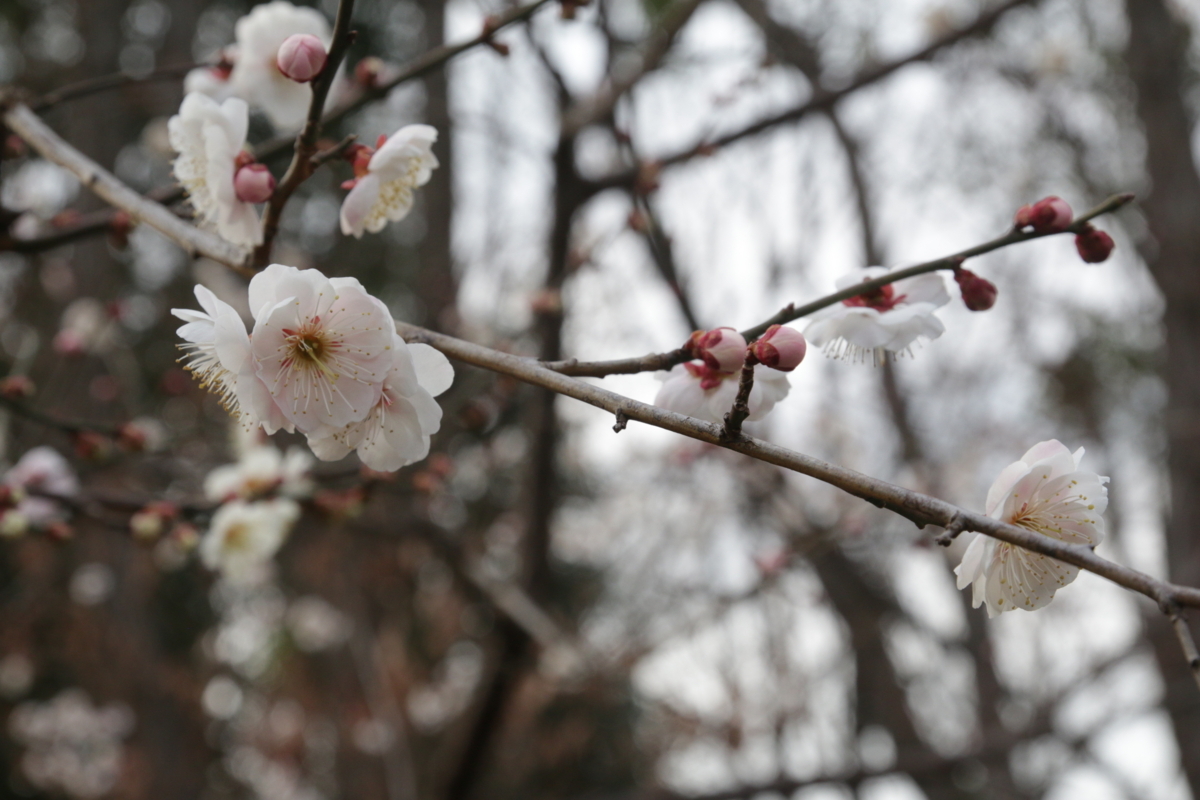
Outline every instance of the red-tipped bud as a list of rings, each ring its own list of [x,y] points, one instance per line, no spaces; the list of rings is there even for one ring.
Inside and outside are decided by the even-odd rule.
[[[117,436],[117,443],[124,450],[131,452],[141,452],[145,450],[147,445],[148,435],[143,427],[134,423],[125,423],[118,427]]]
[[[14,400],[26,399],[35,393],[35,386],[33,382],[29,377],[22,375],[13,375],[0,380],[0,395],[7,399]]]
[[[115,213],[109,223],[109,232],[108,237],[111,244],[118,249],[124,249],[128,246],[130,233],[134,224],[132,216],[126,211],[120,210]]]
[[[745,360],[747,344],[739,332],[732,328],[723,327],[707,331],[695,331],[690,339],[687,346],[696,357],[702,359],[710,369],[731,374],[741,368]]]
[[[324,68],[327,58],[327,53],[323,44],[319,38],[311,34],[294,34],[286,39],[278,50],[276,61],[277,67],[284,76],[294,81],[302,83],[310,81],[319,75]]]
[[[59,521],[51,523],[45,527],[45,532],[49,539],[61,542],[71,540],[74,536],[74,529],[68,523]]]
[[[757,360],[764,365],[780,371],[789,372],[795,369],[803,360],[806,354],[807,344],[803,335],[795,329],[779,325],[772,325],[750,348]]]
[[[105,459],[112,451],[112,442],[102,434],[91,431],[79,431],[73,434],[74,445],[77,456],[85,460],[96,461]]]
[[[986,311],[994,306],[998,293],[997,287],[989,281],[968,270],[960,268],[954,271],[955,280],[959,284],[963,301],[967,308],[972,311]]]
[[[1080,256],[1086,263],[1099,263],[1107,260],[1116,245],[1110,235],[1103,231],[1088,226],[1087,230],[1076,236],[1075,243]]]
[[[161,536],[166,529],[167,523],[178,516],[179,510],[174,504],[167,502],[153,502],[131,516],[130,529],[135,538],[144,541],[152,541]]]
[[[240,201],[252,203],[263,203],[270,199],[276,185],[276,181],[265,165],[256,163],[243,166],[237,171],[234,180],[235,193]]]
[[[378,85],[380,76],[386,66],[382,59],[374,56],[370,56],[358,61],[354,71],[355,82],[366,88],[373,88]]]
[[[1049,196],[1031,205],[1022,206],[1017,212],[1013,221],[1018,228],[1032,227],[1036,233],[1052,233],[1064,231],[1070,225],[1073,218],[1073,211],[1067,202],[1056,196]]]

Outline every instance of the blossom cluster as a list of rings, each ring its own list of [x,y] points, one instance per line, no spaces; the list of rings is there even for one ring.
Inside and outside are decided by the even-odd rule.
[[[277,184],[273,175],[246,150],[250,109],[262,110],[277,128],[297,129],[305,119],[312,96],[308,83],[323,72],[331,35],[326,19],[315,9],[297,7],[284,0],[275,0],[256,7],[236,24],[236,42],[224,50],[221,64],[192,71],[185,83],[186,95],[178,113],[168,121],[169,142],[176,155],[174,174],[187,191],[198,218],[231,243],[249,249],[262,243],[263,235],[256,205],[270,200]],[[354,177],[343,186],[349,190],[341,212],[341,228],[346,235],[362,236],[364,232],[379,232],[388,222],[403,219],[413,207],[413,191],[428,182],[438,162],[432,151],[438,132],[428,125],[410,125],[378,140],[375,146],[353,145],[344,154],[354,167]]]
[[[408,344],[396,334],[390,311],[354,278],[328,278],[320,272],[273,264],[250,280],[248,300],[255,317],[250,332],[235,310],[201,285],[194,290],[202,310],[174,309],[173,313],[185,323],[177,332],[185,340],[186,366],[248,427],[260,427],[269,434],[282,430],[304,433],[314,453],[323,460],[340,459],[354,450],[370,468],[390,472],[427,456],[431,435],[439,429],[442,412],[434,397],[448,389],[454,372],[444,355],[424,344]]]

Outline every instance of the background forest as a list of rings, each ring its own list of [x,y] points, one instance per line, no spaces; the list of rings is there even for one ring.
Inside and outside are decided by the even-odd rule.
[[[988,619],[953,582],[967,537],[944,550],[909,522],[808,478],[637,423],[614,435],[611,414],[460,364],[430,458],[390,476],[361,473],[354,459],[314,467],[315,490],[268,580],[240,589],[215,578],[186,548],[211,515],[204,478],[248,448],[229,416],[180,366],[172,307],[191,307],[196,282],[233,298],[245,281],[213,260],[195,259],[143,224],[127,230],[72,176],[8,140],[0,170],[0,370],[33,380],[33,400],[0,411],[0,459],[9,464],[42,444],[68,456],[83,485],[68,528],[0,540],[0,797],[316,800],[735,800],[739,798],[1200,798],[1200,694],[1167,621],[1153,603],[1085,572],[1046,609]],[[1118,248],[1104,264],[1081,264],[1068,237],[1053,237],[985,254],[970,267],[996,284],[1000,299],[986,314],[948,306],[945,336],[879,368],[827,359],[814,347],[772,417],[746,427],[760,437],[979,510],[994,475],[1038,440],[1059,438],[1112,480],[1103,556],[1186,585],[1200,585],[1200,82],[1200,6],[1188,0],[597,0],[548,4],[328,128],[331,142],[353,132],[365,143],[415,121],[436,126],[439,167],[406,220],[358,241],[337,232],[343,162],[318,171],[287,205],[274,261],[358,278],[402,320],[543,360],[614,358],[677,348],[694,329],[755,324],[788,302],[821,296],[852,269],[936,259],[1005,232],[1018,206],[1054,193],[1082,211],[1121,191],[1139,199],[1104,221]],[[173,187],[165,121],[179,109],[185,68],[214,58],[252,3],[196,0],[0,0],[0,83],[15,85],[63,138],[142,193]],[[358,0],[347,70],[403,67],[437,46],[476,38],[502,0]],[[102,428],[136,420],[151,434],[142,452],[73,430],[67,419]],[[130,516],[162,499],[181,507],[188,524],[154,537]],[[604,378],[603,385],[648,403],[660,384],[648,374]],[[103,90],[55,97],[56,89],[120,71],[131,77]],[[254,118],[251,140],[270,138],[270,123]],[[712,147],[761,119],[761,131]],[[278,434],[280,452],[303,441]],[[332,21],[337,2],[315,4]]]

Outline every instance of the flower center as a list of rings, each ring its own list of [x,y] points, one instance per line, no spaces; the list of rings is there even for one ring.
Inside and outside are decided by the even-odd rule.
[[[879,311],[889,311],[905,300],[906,295],[896,295],[893,285],[887,284],[841,301],[844,305],[852,307],[866,307],[873,308]]]
[[[326,362],[330,360],[333,353],[338,347],[338,342],[331,340],[326,329],[321,325],[319,317],[313,317],[299,329],[283,329],[287,353],[283,361],[283,366],[296,366],[318,370],[332,381],[336,381],[339,376]]]

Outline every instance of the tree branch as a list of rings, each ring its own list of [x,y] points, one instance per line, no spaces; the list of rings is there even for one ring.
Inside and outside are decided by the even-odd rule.
[[[112,205],[128,212],[133,220],[143,222],[161,233],[179,245],[192,256],[204,256],[244,273],[247,254],[218,235],[200,229],[180,219],[164,206],[142,196],[66,142],[24,104],[17,102],[4,111],[3,123],[42,156],[72,172],[83,185]]]
[[[82,80],[52,91],[30,104],[33,111],[40,112],[59,104],[74,99],[129,84],[149,83],[183,76],[192,70],[206,65],[199,63],[188,63],[161,67],[142,77],[136,77],[124,72],[120,72]]]
[[[406,341],[430,344],[451,358],[566,395],[607,411],[707,443],[716,445],[814,478],[908,518],[920,527],[927,525],[950,526],[957,518],[965,531],[975,531],[1089,571],[1162,604],[1200,608],[1200,589],[1165,582],[1098,556],[1087,546],[1069,544],[992,518],[813,457],[745,435],[733,441],[722,437],[724,427],[646,404],[553,371],[531,359],[504,353],[397,321],[397,330]]]
[[[323,117],[322,124],[326,126],[334,124],[371,102],[386,97],[391,90],[404,83],[421,77],[439,67],[460,54],[480,45],[487,44],[499,30],[526,19],[552,0],[537,0],[526,5],[517,7],[493,19],[480,35],[460,43],[433,48],[405,65],[398,74],[376,86],[366,88],[360,96],[338,107]],[[277,137],[254,148],[255,156],[264,161],[280,156],[294,146],[295,140],[289,137]]]
[[[951,270],[961,266],[966,260],[1007,246],[1053,235],[1079,233],[1088,221],[1119,209],[1134,199],[1134,194],[1117,194],[1077,218],[1065,231],[1053,233],[1023,232],[1015,228],[1003,236],[951,255],[890,272],[880,277],[853,285],[799,307],[790,304],[770,318],[741,332],[748,342],[756,339],[772,325],[790,322],[842,301],[906,278],[941,270]],[[693,358],[689,350],[681,348],[676,350],[639,357],[597,362],[581,362],[576,359],[544,363],[543,366],[566,375],[585,377],[602,377],[615,374],[629,374],[666,369]]]
[[[660,158],[656,162],[665,167],[684,163],[699,155],[707,155],[716,149],[770,130],[779,125],[798,121],[814,112],[828,110],[844,98],[887,77],[905,66],[930,59],[940,51],[963,40],[988,33],[1005,13],[1033,0],[1009,0],[996,8],[980,15],[972,24],[939,38],[921,50],[906,57],[869,69],[843,88],[831,91],[817,88],[809,100],[797,106],[710,141],[698,143],[694,146]],[[637,169],[614,172],[596,180],[596,185],[601,188],[632,186],[637,177]]]
[[[269,263],[273,244],[284,208],[294,191],[311,175],[318,165],[314,158],[317,154],[317,140],[322,127],[324,107],[328,93],[336,77],[340,64],[356,35],[349,28],[355,0],[340,0],[327,59],[321,73],[311,84],[312,96],[306,122],[296,140],[291,164],[269,200],[262,223],[263,241],[255,250],[252,263],[255,268],[262,268]]]

